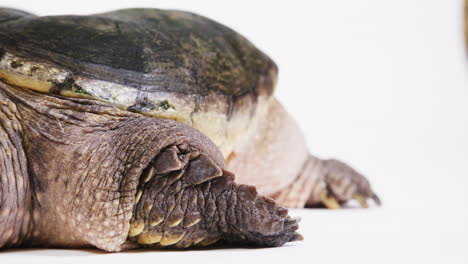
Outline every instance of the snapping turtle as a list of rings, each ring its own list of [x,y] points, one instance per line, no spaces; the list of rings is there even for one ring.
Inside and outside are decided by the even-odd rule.
[[[310,155],[299,128],[273,96],[277,72],[275,63],[246,39],[232,30],[207,18],[187,12],[151,9],[129,9],[87,16],[36,16],[22,11],[3,8],[0,13],[0,248],[19,247],[95,247],[108,251],[118,251],[138,247],[174,247],[207,246],[217,242],[275,246],[301,239],[296,219],[290,218],[285,208],[323,205],[334,209],[350,199],[357,199],[365,208],[369,198],[379,201],[365,178],[345,164],[335,160],[322,160]]]

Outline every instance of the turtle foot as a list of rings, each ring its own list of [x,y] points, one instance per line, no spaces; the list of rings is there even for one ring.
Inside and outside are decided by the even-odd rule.
[[[368,208],[369,206],[368,200],[372,200],[377,205],[381,205],[381,202],[379,198],[372,189],[368,180],[362,175],[346,164],[340,161],[333,159],[321,161],[322,169],[322,177],[319,178],[314,185],[312,193],[306,205],[314,206],[315,205],[322,205],[330,209],[336,209],[341,207],[341,205],[349,201],[354,200],[358,202],[361,207]]]
[[[349,166],[342,162],[337,160],[321,160],[312,156],[308,157],[295,181],[286,188],[277,193],[272,196],[278,203],[286,207],[301,208],[305,206],[310,207],[325,207],[331,209],[335,209],[339,208],[348,201],[355,200],[364,208],[369,208],[368,200],[373,200],[375,204],[380,205],[381,203],[379,198],[371,188],[368,180],[362,175]]]
[[[296,232],[298,228],[297,220],[288,216],[288,210],[277,205],[275,201],[269,198],[258,195],[255,187],[235,183],[233,174],[219,167],[209,157],[202,154],[184,153],[177,148],[171,147],[158,156],[142,176],[136,199],[137,201],[127,240],[143,247],[156,248],[173,248],[204,247],[216,244],[263,246],[280,246],[285,243],[302,239],[301,235]]]

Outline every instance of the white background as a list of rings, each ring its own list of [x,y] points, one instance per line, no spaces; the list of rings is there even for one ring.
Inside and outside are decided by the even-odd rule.
[[[41,15],[64,14],[86,14],[128,7],[152,7],[182,9],[205,15],[231,27],[246,36],[275,60],[280,68],[280,78],[277,95],[303,128],[312,152],[323,157],[336,157],[346,161],[368,176],[384,203],[383,207],[366,210],[348,209],[337,211],[315,210],[296,210],[292,213],[303,218],[300,231],[306,236],[306,241],[272,249],[221,249],[205,251],[187,251],[131,252],[115,254],[105,254],[97,251],[43,250],[26,250],[0,252],[0,263],[26,262],[69,263],[79,262],[92,263],[174,263],[183,262],[260,263],[264,262],[299,263],[468,263],[468,89],[467,58],[463,34],[463,4],[461,0],[419,1],[400,0],[254,1],[89,1],[34,1],[0,0],[0,5],[18,8]]]

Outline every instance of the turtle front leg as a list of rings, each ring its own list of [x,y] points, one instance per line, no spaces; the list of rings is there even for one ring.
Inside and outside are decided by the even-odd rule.
[[[137,202],[131,222],[128,240],[135,245],[154,248],[164,248],[168,247],[179,248],[208,246],[215,243],[238,244],[247,244],[259,246],[279,246],[289,241],[301,239],[300,235],[294,231],[299,227],[296,221],[288,216],[287,210],[277,205],[272,199],[260,196],[254,187],[245,185],[239,185],[234,182],[234,176],[217,165],[208,157],[183,145],[178,147],[174,146],[168,148],[155,158],[142,176],[136,197]]]
[[[94,247],[113,252],[138,247],[172,247],[207,246],[218,241],[230,244],[251,244],[261,246],[276,246],[302,238],[295,232],[298,227],[297,222],[288,216],[287,210],[277,205],[272,199],[260,196],[254,187],[235,183],[233,174],[225,170],[225,161],[218,149],[207,137],[189,126],[170,120],[148,117],[120,110],[108,104],[84,99],[56,97],[0,83],[0,132],[0,161],[7,165],[0,167],[0,224],[0,249],[10,247],[50,247],[73,248]]]
[[[335,209],[340,208],[343,203],[352,200],[358,201],[361,206],[365,208],[369,207],[368,200],[372,199],[377,205],[381,204],[379,197],[372,190],[368,180],[361,174],[346,164],[338,160],[333,159],[321,160],[310,155],[295,181],[286,188],[272,196],[281,204],[288,207],[303,207],[305,205],[311,207],[324,206],[330,209]]]

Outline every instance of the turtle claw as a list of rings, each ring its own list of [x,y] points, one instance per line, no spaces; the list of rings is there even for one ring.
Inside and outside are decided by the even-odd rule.
[[[376,205],[381,206],[382,203],[381,202],[380,198],[374,193],[369,197],[371,198]]]
[[[359,193],[356,193],[352,195],[352,199],[356,200],[360,205],[363,208],[369,208],[369,205],[368,201],[371,200],[372,200],[375,205],[380,206],[381,206],[381,201],[379,197],[374,193],[373,193],[370,195],[363,195]]]
[[[362,208],[368,208],[370,207],[368,201],[371,200],[375,205],[380,206],[381,206],[381,201],[379,197],[374,193],[373,193],[370,195],[363,195],[359,193],[355,193],[352,195],[352,199],[356,200]]]
[[[367,200],[367,198],[357,193],[356,193],[352,195],[352,198],[357,201],[358,201],[358,202],[362,208],[368,208],[369,206]]]
[[[331,196],[328,195],[327,192],[324,191],[320,193],[320,199],[324,206],[328,208],[329,209],[337,209],[341,208],[340,204],[338,202],[335,197]]]
[[[291,219],[291,217],[289,218],[299,224],[301,222],[302,218],[300,217],[292,217]]]
[[[301,241],[305,240],[304,239],[303,235],[300,235],[302,234],[296,232],[289,240],[288,242]]]

